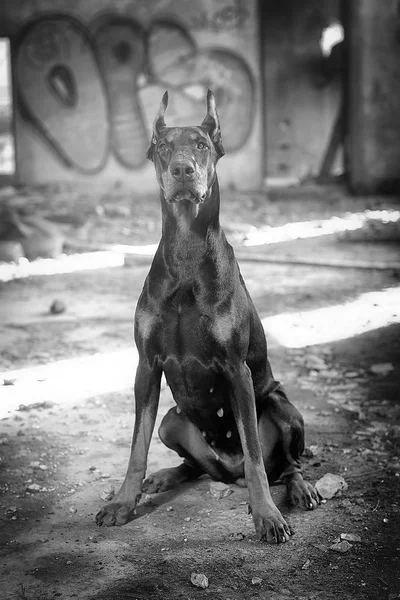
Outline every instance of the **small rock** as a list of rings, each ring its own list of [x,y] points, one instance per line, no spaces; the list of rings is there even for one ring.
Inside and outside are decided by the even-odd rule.
[[[55,299],[52,303],[50,307],[50,313],[54,315],[59,314],[60,314],[66,311],[66,304],[61,300]]]
[[[131,215],[131,211],[129,207],[122,205],[107,204],[103,204],[102,208],[103,210],[103,214],[104,214],[109,217],[119,217],[126,218],[130,216]]]
[[[392,363],[376,363],[378,364],[371,365],[370,370],[373,374],[386,376],[388,373],[394,370],[394,367]]]
[[[252,585],[260,585],[262,582],[263,581],[262,578],[258,577],[253,577],[251,581]]]
[[[115,489],[114,487],[111,483],[110,485],[103,489],[101,493],[99,495],[100,499],[104,501],[108,501],[112,500],[115,495]]]
[[[311,560],[308,559],[302,566],[302,570],[305,570],[309,569],[309,568],[311,564]]]
[[[329,549],[336,552],[343,553],[348,552],[353,546],[348,541],[344,540],[331,545]]]
[[[313,444],[311,445],[305,449],[304,454],[306,457],[311,458],[315,456],[321,452],[322,450],[323,449],[319,446],[315,444]]]
[[[15,378],[13,379],[3,379],[3,386],[13,386],[15,384],[16,380]]]
[[[388,433],[388,437],[393,440],[399,440],[400,438],[400,426],[398,425],[392,425],[389,429]]]
[[[208,588],[209,586],[209,581],[205,574],[199,573],[192,573],[190,579],[192,584],[197,587],[204,589]]]
[[[394,462],[394,461],[387,464],[386,469],[389,473],[400,473],[400,462]]]
[[[212,496],[216,498],[221,499],[233,493],[233,491],[230,486],[227,485],[221,482],[216,482],[212,481],[209,485],[210,492]]]
[[[359,376],[359,373],[356,371],[350,371],[345,373],[345,376],[349,378],[354,378]]]
[[[340,539],[349,542],[361,542],[361,538],[359,535],[350,533],[341,533],[340,535]]]
[[[324,359],[319,357],[320,356],[312,355],[307,356],[305,362],[305,367],[311,370],[319,371],[327,369],[327,365]]]
[[[232,540],[243,540],[245,537],[243,533],[239,532],[234,532],[230,534],[229,535],[229,539]]]
[[[34,493],[42,491],[42,489],[40,485],[36,484],[31,484],[27,486],[26,490],[30,492],[34,492]]]
[[[326,369],[320,371],[320,375],[325,378],[330,379],[334,379],[339,378],[341,377],[341,373],[338,370],[334,369]]]
[[[348,486],[344,479],[340,476],[330,473],[326,473],[323,477],[316,482],[315,488],[321,497],[325,499],[329,499],[342,492],[343,491],[347,490]]]

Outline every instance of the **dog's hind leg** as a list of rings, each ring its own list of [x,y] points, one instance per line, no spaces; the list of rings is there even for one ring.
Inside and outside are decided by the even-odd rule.
[[[302,416],[299,412],[289,401],[281,386],[278,384],[268,395],[259,420],[259,435],[265,468],[270,483],[279,478],[284,482],[287,488],[288,497],[291,503],[306,510],[311,510],[317,507],[319,503],[318,495],[313,486],[303,479],[300,457],[304,449],[304,428]]]
[[[224,465],[219,455],[206,441],[199,428],[189,420],[182,410],[172,408],[165,416],[159,428],[159,436],[165,445],[178,453],[184,460],[182,464],[177,467],[162,469],[151,475],[144,481],[142,489],[148,493],[162,492],[173,488],[183,482],[195,479],[206,473],[216,481],[234,481],[237,476],[233,475],[229,470],[228,465]]]

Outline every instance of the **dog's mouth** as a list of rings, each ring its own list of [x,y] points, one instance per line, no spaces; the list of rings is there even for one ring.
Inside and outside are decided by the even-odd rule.
[[[175,203],[180,202],[184,200],[188,201],[194,204],[201,204],[206,199],[207,193],[202,194],[196,193],[189,189],[181,189],[176,192],[167,200],[171,203]]]

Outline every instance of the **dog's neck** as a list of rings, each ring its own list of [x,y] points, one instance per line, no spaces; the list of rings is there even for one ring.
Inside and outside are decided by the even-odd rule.
[[[167,203],[161,190],[160,194],[162,210],[162,236],[165,241],[173,241],[177,243],[184,238],[189,237],[195,237],[207,240],[210,230],[217,231],[220,229],[219,217],[220,201],[219,184],[216,176],[214,182],[204,203],[196,204],[185,200],[175,203]]]
[[[226,239],[219,223],[219,189],[217,178],[213,183],[209,196],[199,207],[197,216],[193,216],[192,207],[184,206],[176,208],[176,205],[167,204],[163,196],[161,196],[163,211],[162,236],[157,254],[157,260],[161,260],[166,267],[166,271],[173,281],[183,287],[192,285],[194,281],[200,281],[206,270],[209,276],[213,274],[223,280],[225,276],[223,270],[224,259],[226,244]]]

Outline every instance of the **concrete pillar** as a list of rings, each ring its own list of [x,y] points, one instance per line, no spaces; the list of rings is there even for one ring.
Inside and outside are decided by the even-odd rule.
[[[359,194],[388,193],[397,191],[400,187],[400,0],[352,0],[346,3],[347,15],[346,30],[349,52],[348,95],[348,126],[347,151],[349,182],[354,192]]]

